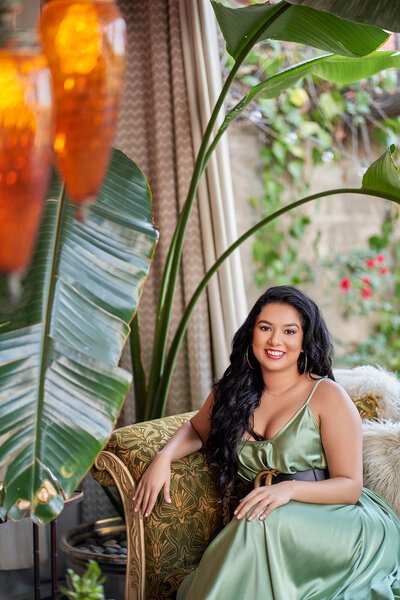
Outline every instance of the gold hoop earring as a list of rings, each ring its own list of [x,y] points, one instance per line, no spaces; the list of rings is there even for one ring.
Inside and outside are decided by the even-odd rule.
[[[249,360],[249,354],[248,356],[249,347],[249,345],[246,349],[246,360],[248,365],[250,369],[255,370],[256,367],[252,366]]]

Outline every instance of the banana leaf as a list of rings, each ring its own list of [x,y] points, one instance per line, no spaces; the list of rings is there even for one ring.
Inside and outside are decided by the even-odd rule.
[[[152,219],[150,190],[143,174],[135,164],[121,152],[115,150],[98,200],[89,210],[84,223],[74,220],[74,207],[67,201],[57,176],[53,177],[37,244],[31,265],[23,283],[23,294],[16,303],[8,303],[4,293],[4,281],[0,290],[0,461],[3,473],[0,501],[0,516],[18,520],[29,509],[34,523],[48,522],[62,510],[64,498],[68,498],[89,469],[110,435],[130,384],[131,375],[118,366],[119,357],[130,330],[129,323],[134,315],[158,237]]]
[[[218,132],[218,137],[226,130],[229,125],[244,109],[253,99],[259,96],[263,98],[276,98],[283,91],[294,85],[301,79],[308,75],[314,75],[331,82],[341,85],[345,85],[371,76],[376,73],[389,68],[400,68],[400,52],[378,51],[367,56],[358,58],[351,58],[331,54],[313,58],[288,68],[270,77],[251,89],[227,114]]]
[[[311,46],[327,52],[349,57],[362,56],[369,54],[381,46],[388,39],[388,34],[380,29],[369,25],[357,24],[340,18],[332,14],[303,6],[293,6],[284,1],[274,5],[255,5],[236,9],[228,8],[212,0],[212,5],[227,46],[227,51],[236,59],[248,43],[254,38],[254,42],[267,39],[295,42]],[[270,21],[270,25],[265,30],[265,24]]]
[[[371,164],[363,176],[362,184],[362,188],[372,190],[379,193],[388,194],[395,196],[400,199],[400,169],[394,158],[399,156],[399,151],[395,145],[391,145],[384,154]]]
[[[288,3],[305,7],[309,7],[334,14],[345,19],[359,23],[371,24],[394,32],[400,32],[400,12],[397,0],[287,0]]]

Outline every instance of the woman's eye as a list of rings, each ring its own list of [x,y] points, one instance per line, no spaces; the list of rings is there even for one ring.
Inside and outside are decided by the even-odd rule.
[[[291,335],[296,333],[296,331],[292,329],[287,329],[286,332],[287,333]]]

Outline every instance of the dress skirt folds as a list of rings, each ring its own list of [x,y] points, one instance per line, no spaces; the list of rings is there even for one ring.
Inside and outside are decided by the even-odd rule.
[[[400,600],[400,521],[392,509],[377,495],[365,487],[356,505],[324,505],[292,501],[275,509],[263,522],[257,518],[250,522],[245,518],[232,520],[213,541],[205,552],[198,568],[183,581],[178,591],[177,600]],[[258,442],[242,440],[239,445],[239,476],[250,483],[261,470],[276,469],[283,474],[315,468],[325,469],[327,465],[317,423],[309,407],[311,396],[287,424],[272,439]]]

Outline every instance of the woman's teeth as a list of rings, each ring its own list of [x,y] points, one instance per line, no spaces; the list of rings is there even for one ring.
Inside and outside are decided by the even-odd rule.
[[[282,357],[285,353],[280,351],[267,350],[264,352],[268,355],[266,356],[270,356],[274,358],[278,358]]]

